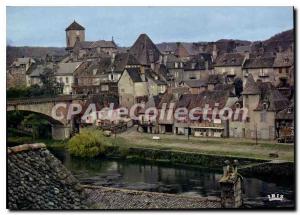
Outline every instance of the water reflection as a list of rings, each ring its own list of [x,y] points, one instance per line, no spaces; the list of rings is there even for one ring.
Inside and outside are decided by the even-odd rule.
[[[105,186],[124,188],[129,189],[150,191],[180,194],[205,197],[210,196],[220,196],[220,189],[218,181],[222,175],[219,171],[198,168],[176,167],[169,165],[145,162],[130,162],[123,160],[86,159],[73,158],[69,154],[62,151],[52,151],[64,164],[83,184],[87,184]],[[274,193],[284,194],[286,199],[293,199],[294,190],[292,185],[289,186],[284,183],[266,182],[256,177],[252,178],[244,178],[243,184],[244,186],[244,199],[253,205],[264,206],[268,203],[267,195]]]

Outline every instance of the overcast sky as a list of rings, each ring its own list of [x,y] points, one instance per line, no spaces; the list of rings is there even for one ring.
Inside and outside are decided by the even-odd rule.
[[[264,40],[277,33],[293,28],[293,7],[7,7],[7,42],[9,45],[22,46],[54,46],[65,47],[65,29],[69,24],[75,20],[86,28],[86,40],[98,40],[100,39],[109,40],[113,37],[117,44],[121,46],[131,46],[140,33],[147,33],[155,43],[166,42],[175,42],[179,41],[186,42],[209,41],[214,41],[221,39]]]

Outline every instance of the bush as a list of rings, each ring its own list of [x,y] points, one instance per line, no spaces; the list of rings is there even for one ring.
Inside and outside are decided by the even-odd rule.
[[[69,151],[71,155],[73,155],[81,157],[89,157],[102,156],[106,154],[108,150],[112,147],[111,139],[109,137],[105,137],[102,131],[97,130],[93,129],[84,129],[78,134],[77,134],[68,141],[68,151]]]

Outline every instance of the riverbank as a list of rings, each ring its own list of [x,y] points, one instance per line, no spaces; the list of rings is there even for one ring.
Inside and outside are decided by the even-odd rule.
[[[166,150],[197,153],[210,155],[227,156],[232,157],[253,159],[268,160],[279,160],[291,162],[294,162],[294,144],[284,144],[276,143],[273,141],[260,141],[256,144],[255,140],[224,138],[204,138],[190,137],[189,140],[186,136],[162,134],[157,135],[137,132],[134,128],[117,136],[118,140],[116,141],[119,146],[124,146],[128,148],[145,148],[162,150]],[[160,140],[153,140],[152,136],[159,136]],[[275,154],[279,156],[275,158],[270,154]]]

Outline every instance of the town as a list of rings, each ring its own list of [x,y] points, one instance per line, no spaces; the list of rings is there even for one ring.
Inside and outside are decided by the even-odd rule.
[[[38,98],[46,92],[49,97],[85,95],[87,99],[86,108],[88,103],[96,103],[96,113],[113,102],[115,112],[121,107],[129,108],[136,104],[143,104],[148,108],[156,108],[159,114],[163,109],[174,113],[176,108],[185,108],[189,111],[195,108],[203,108],[207,105],[213,108],[228,110],[247,110],[247,118],[237,117],[228,117],[224,121],[218,114],[212,119],[203,117],[203,111],[195,112],[197,119],[192,120],[185,116],[180,119],[161,117],[148,117],[142,108],[135,110],[138,120],[127,119],[123,120],[107,119],[102,119],[91,114],[83,119],[75,120],[77,124],[73,128],[94,125],[111,128],[125,124],[125,128],[137,124],[139,132],[158,134],[165,134],[184,135],[197,137],[232,138],[240,138],[262,140],[275,140],[279,142],[293,143],[294,137],[294,47],[293,30],[280,33],[265,41],[252,42],[239,40],[221,40],[214,42],[200,42],[188,43],[180,42],[155,44],[147,34],[141,33],[131,47],[118,47],[113,38],[109,41],[104,40],[92,41],[85,41],[86,29],[75,21],[65,29],[66,35],[66,47],[63,55],[52,55],[48,54],[44,57],[25,56],[14,58],[7,69],[7,80],[8,100],[14,96],[19,97],[17,88],[32,89],[31,98]],[[68,138],[72,135],[74,131],[69,131],[63,136],[56,137],[61,139]],[[213,111],[209,110],[206,114],[211,117]]]
[[[60,25],[61,34],[65,35],[65,47],[39,47],[7,45],[6,92],[7,208],[11,210],[88,209],[112,210],[139,209],[229,209],[238,208],[245,209],[258,208],[271,209],[278,208],[291,209],[295,208],[295,72],[294,54],[295,50],[294,31],[291,26],[265,40],[257,41],[240,40],[236,38],[204,42],[187,42],[155,41],[152,32],[138,32],[130,46],[123,46],[118,36],[106,37],[99,35],[100,40],[87,41],[92,31],[83,25],[78,16],[78,20]],[[91,24],[99,22],[90,13],[91,8],[81,8],[82,12],[87,11]],[[211,9],[210,18],[215,18],[215,9]],[[50,13],[52,17],[60,13],[55,10]],[[222,36],[229,29],[220,29]],[[110,8],[116,16],[121,13]],[[149,8],[137,8],[146,12]],[[11,8],[12,13],[16,11],[21,9]],[[164,16],[169,24],[169,15]],[[75,9],[64,7],[66,11]],[[41,10],[54,10],[46,7]],[[203,37],[195,33],[198,39]],[[160,23],[164,18],[158,18]]]

